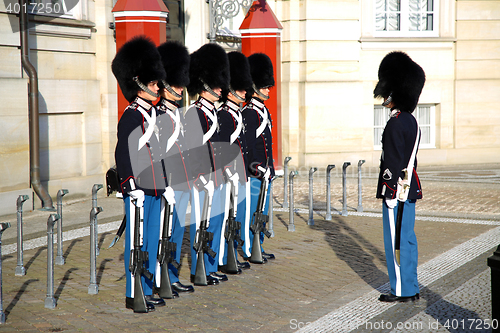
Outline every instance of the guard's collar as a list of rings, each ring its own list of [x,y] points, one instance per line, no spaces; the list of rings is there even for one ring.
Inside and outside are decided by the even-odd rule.
[[[152,102],[146,100],[138,96],[137,96],[134,102],[135,102],[147,111],[148,111],[153,107]]]
[[[226,105],[231,109],[234,111],[238,111],[240,110],[240,106],[234,102],[228,99],[226,102]]]
[[[160,101],[160,103],[171,111],[173,111],[178,108],[179,108],[179,106],[176,102],[169,100],[166,99],[162,97]]]
[[[200,97],[198,100],[199,103],[210,111],[213,111],[211,110],[215,109],[215,105],[211,102],[203,97]]]
[[[252,97],[251,101],[252,103],[253,104],[259,108],[263,108],[265,105],[262,100],[256,97]]]

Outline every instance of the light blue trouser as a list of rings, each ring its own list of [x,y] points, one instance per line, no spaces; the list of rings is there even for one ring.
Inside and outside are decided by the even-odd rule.
[[[397,265],[394,255],[395,228],[398,206],[392,210],[392,217],[389,215],[391,211],[383,200],[383,228],[385,249],[388,273],[391,287],[391,294],[398,296],[412,296],[420,292],[417,277],[418,253],[418,248],[416,235],[414,231],[415,219],[415,200],[407,200],[404,204],[401,232],[400,247],[400,265]],[[398,205],[403,203],[398,202]]]
[[[187,207],[190,197],[190,191],[175,191],[175,201],[176,201],[174,210],[172,232],[170,241],[177,244],[176,248],[175,259],[178,264],[181,260],[181,250],[185,229],[185,222]],[[178,274],[178,270],[171,264],[169,264],[169,272],[170,282],[174,283],[179,281]]]
[[[251,200],[250,207],[250,212],[251,226],[254,222],[254,213],[256,212],[260,190],[261,184],[261,180],[254,178],[250,178],[250,196]],[[270,186],[269,182],[265,203],[263,211],[264,215],[268,215],[269,198],[270,194],[269,190]],[[249,253],[251,254],[253,242],[254,233],[250,230],[249,237]],[[264,233],[260,232],[260,243],[262,244],[264,240]]]
[[[204,253],[206,274],[218,271],[219,252],[224,212],[222,205],[223,201],[222,192],[224,192],[224,185],[215,188],[212,201],[210,218],[208,230],[209,232],[213,233],[213,240],[209,243],[210,247],[216,254],[215,258],[211,258],[208,254]],[[193,185],[191,193],[191,215],[190,236],[191,244],[195,244],[195,238],[197,229],[196,220],[196,215],[201,218],[205,195],[204,191],[197,192]],[[193,247],[191,247],[191,274],[194,275],[196,271],[197,255]],[[195,196],[199,197],[198,203],[196,203]]]
[[[154,275],[156,265],[158,249],[158,243],[160,232],[160,222],[161,204],[162,196],[150,196],[146,195],[144,200],[143,213],[143,239],[142,250],[148,252],[149,258],[145,265],[148,271]],[[125,195],[124,198],[126,217],[126,230],[125,243],[124,260],[126,280],[126,297],[134,297],[134,293],[133,276],[129,269],[130,252],[134,247],[134,236],[135,206],[132,204],[129,196]],[[145,295],[152,295],[153,282],[141,275],[142,284]]]

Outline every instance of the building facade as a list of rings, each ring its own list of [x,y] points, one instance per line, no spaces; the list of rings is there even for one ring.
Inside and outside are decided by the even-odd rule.
[[[437,165],[500,162],[500,25],[500,1],[466,0],[269,0],[269,5],[283,25],[281,40],[282,78],[281,125],[283,156],[292,156],[291,166],[320,166],[364,159],[367,166],[378,167],[380,155],[380,136],[388,114],[373,97],[379,63],[388,52],[398,49],[407,52],[426,72],[427,80],[415,114],[422,129],[422,141],[419,157],[419,165]],[[109,67],[116,51],[111,10],[116,0],[79,0],[62,15],[47,13],[48,3],[63,5],[64,1],[43,0],[45,14],[29,15],[30,24],[29,35],[30,61],[37,70],[39,83],[40,135],[40,179],[53,198],[62,187],[74,194],[89,194],[94,183],[105,183],[104,174],[114,163],[117,117],[117,85]],[[15,213],[15,201],[20,194],[29,194],[34,208],[40,207],[40,202],[30,190],[28,80],[21,63],[19,13],[22,8],[16,0],[7,0],[0,4],[0,96],[3,106],[0,112],[0,175],[0,208],[3,213]],[[208,41],[210,14],[206,1],[167,0],[170,21],[166,38],[184,41],[191,53]],[[224,31],[237,35],[244,11],[224,22]],[[238,49],[239,44],[222,43],[227,50]]]

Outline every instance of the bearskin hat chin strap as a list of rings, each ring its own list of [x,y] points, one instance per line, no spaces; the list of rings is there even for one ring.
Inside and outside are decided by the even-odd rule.
[[[252,84],[253,89],[257,94],[260,97],[264,100],[267,100],[271,97],[264,95],[261,91],[260,93],[260,89],[256,89],[258,88],[254,85],[256,84]]]
[[[182,98],[182,95],[175,92],[171,86],[164,80],[162,80],[162,83],[166,90],[170,93],[175,97],[178,98]]]
[[[242,102],[245,102],[245,98],[243,97],[242,97],[236,93],[236,90],[235,92],[231,86],[230,85],[229,90],[235,98]]]
[[[382,104],[382,106],[386,106],[390,104],[392,101],[392,92]]]
[[[213,89],[208,86],[209,85],[204,82],[204,81],[200,79],[200,80],[203,84],[204,90],[211,94],[213,96],[218,99],[220,99],[221,95],[216,93]]]
[[[139,80],[137,76],[135,76],[134,78],[133,76],[133,81],[135,81],[141,90],[142,90],[154,97],[158,98],[159,96],[159,94],[155,93],[152,91],[145,85],[140,81]]]

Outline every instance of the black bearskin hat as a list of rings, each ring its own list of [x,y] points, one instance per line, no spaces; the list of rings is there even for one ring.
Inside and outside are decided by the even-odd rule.
[[[273,65],[271,60],[266,54],[262,53],[255,53],[248,57],[249,62],[251,71],[251,75],[254,85],[258,89],[275,86],[273,70]]]
[[[165,79],[166,74],[161,61],[160,56],[154,43],[148,38],[144,36],[137,36],[127,42],[119,49],[112,62],[111,68],[113,73],[116,78],[124,96],[129,102],[133,101],[141,89],[134,80],[134,77],[138,77],[139,81],[146,85],[152,81]]]
[[[211,89],[220,88],[223,90],[227,90],[229,85],[229,64],[227,55],[224,49],[220,46],[214,43],[210,43],[204,45],[191,54],[190,61],[189,77],[190,82],[187,88],[191,97],[206,90],[204,87],[205,82]]]
[[[166,72],[166,81],[170,86],[185,87],[189,84],[189,73],[190,57],[187,48],[179,42],[173,41],[169,41],[162,44],[158,47],[162,62]]]
[[[250,66],[247,57],[243,53],[236,51],[228,53],[229,66],[230,70],[230,87],[233,91],[242,90],[246,91],[252,88],[252,78],[250,72]],[[229,89],[223,91],[223,99],[226,100]]]
[[[396,109],[412,113],[416,107],[425,82],[425,74],[422,68],[409,57],[406,53],[399,51],[394,51],[385,56],[380,65],[378,73],[379,81],[374,90],[374,95],[377,99],[379,97],[388,98],[390,95]]]

